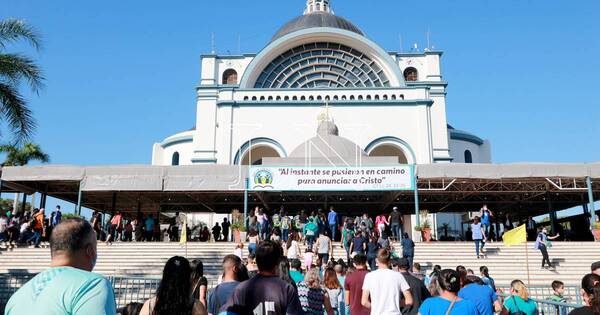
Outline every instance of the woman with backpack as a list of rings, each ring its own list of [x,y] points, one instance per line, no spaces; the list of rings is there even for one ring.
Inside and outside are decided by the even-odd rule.
[[[329,297],[331,307],[333,311],[333,314],[338,315],[345,314],[345,309],[344,290],[341,285],[336,274],[335,270],[331,268],[326,268],[324,275],[324,286],[327,293]]]

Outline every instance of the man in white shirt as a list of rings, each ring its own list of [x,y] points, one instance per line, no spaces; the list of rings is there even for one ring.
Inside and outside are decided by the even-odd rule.
[[[390,252],[386,249],[379,249],[377,256],[377,263],[378,269],[367,274],[362,289],[362,295],[361,304],[366,308],[370,309],[370,315],[401,315],[401,293],[404,297],[404,305],[412,305],[413,301],[409,286],[402,274],[393,271],[389,269],[390,259]]]

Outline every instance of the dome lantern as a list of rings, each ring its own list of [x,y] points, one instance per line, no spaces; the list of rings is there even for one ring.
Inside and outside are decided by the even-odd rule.
[[[327,13],[334,14],[333,10],[332,10],[328,0],[307,0],[306,8],[303,15],[312,14],[316,12],[322,12]]]

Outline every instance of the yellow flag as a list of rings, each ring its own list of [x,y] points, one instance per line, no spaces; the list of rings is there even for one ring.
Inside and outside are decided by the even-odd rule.
[[[505,233],[504,232],[503,239],[504,245],[509,246],[511,246],[521,244],[526,242],[526,228],[525,224],[524,224],[520,226]]]
[[[180,244],[184,244],[187,243],[187,221],[186,219],[183,223],[182,228],[180,239]]]

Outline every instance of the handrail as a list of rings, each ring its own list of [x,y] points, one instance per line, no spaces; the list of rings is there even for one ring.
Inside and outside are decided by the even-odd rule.
[[[584,306],[580,304],[575,304],[558,302],[550,300],[547,300],[531,298],[537,305],[538,311],[540,315],[566,315],[570,312],[575,309]],[[498,295],[504,298],[507,298],[513,295],[509,294],[499,293]]]

